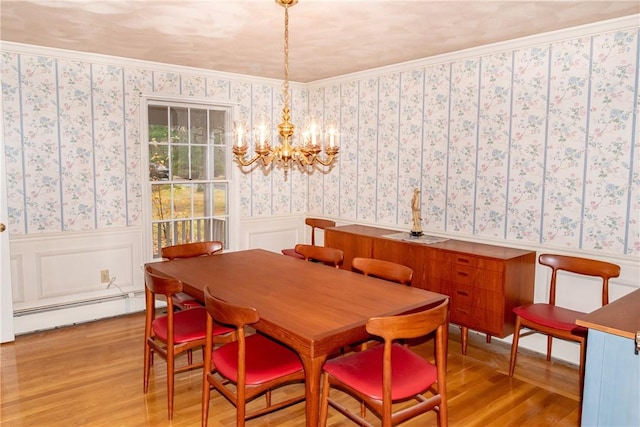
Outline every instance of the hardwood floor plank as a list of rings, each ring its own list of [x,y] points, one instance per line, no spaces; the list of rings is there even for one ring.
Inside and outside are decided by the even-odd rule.
[[[175,385],[175,417],[170,423],[167,419],[165,362],[157,358],[153,365],[148,395],[143,395],[143,314],[131,315],[16,337],[16,342],[0,345],[0,423],[3,427],[60,426],[192,426],[200,424],[202,372],[198,370],[177,375]],[[467,356],[460,355],[459,330],[452,326],[448,366],[449,420],[450,426],[560,426],[573,427],[578,425],[578,376],[576,367],[559,362],[547,363],[542,356],[524,351],[519,355],[515,378],[508,377],[509,347],[501,342],[486,343],[483,336],[470,334]],[[246,426],[304,426],[304,403],[248,422]],[[235,408],[217,393],[212,392],[209,426],[233,426],[235,422]],[[430,412],[403,425],[409,427],[436,426],[436,416]],[[334,427],[355,426],[330,408],[328,425]],[[429,340],[413,347],[426,357],[432,358],[433,344]],[[302,391],[302,385],[294,385],[274,393],[274,399],[285,394],[296,394]],[[355,411],[359,409],[358,403],[341,395],[340,400]],[[193,357],[202,357],[199,351]]]

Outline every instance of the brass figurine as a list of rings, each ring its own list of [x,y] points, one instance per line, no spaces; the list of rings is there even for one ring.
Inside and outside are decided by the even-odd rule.
[[[423,235],[423,231],[421,225],[421,216],[420,212],[421,208],[420,195],[420,190],[417,188],[415,188],[411,203],[412,212],[413,220],[413,226],[411,230],[411,237],[419,237]]]

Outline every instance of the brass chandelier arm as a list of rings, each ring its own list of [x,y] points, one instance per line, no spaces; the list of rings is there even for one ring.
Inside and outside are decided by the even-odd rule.
[[[260,157],[262,161],[264,166],[268,166],[273,160],[275,155],[276,154],[272,152],[270,155],[259,155],[259,159]]]
[[[330,166],[334,160],[335,154],[329,154],[324,160],[318,156],[318,152],[307,152],[306,153],[304,149],[296,148],[295,147],[293,159],[298,161],[301,165],[306,166],[310,166],[317,162],[325,166]]]
[[[240,156],[236,154],[236,160],[243,166],[249,166],[256,162],[258,160],[265,157],[265,156],[257,154],[254,157],[247,161],[244,156]],[[264,165],[265,161],[263,158],[263,163]]]
[[[335,156],[333,155],[328,155],[325,160],[317,156],[314,156],[314,161],[319,163],[323,165],[324,166],[330,166],[333,162]]]
[[[250,159],[246,161],[246,147],[243,149],[236,149],[234,146],[233,152],[235,156],[237,162],[243,166],[249,166],[256,162],[256,161],[261,160],[264,166],[268,166],[272,161],[274,157],[274,153],[270,152],[269,154],[263,153],[256,153],[256,155]]]
[[[236,155],[236,161],[243,166],[249,166],[255,162],[260,156],[256,156],[250,160],[248,161],[245,160],[244,157],[239,157],[241,156]]]

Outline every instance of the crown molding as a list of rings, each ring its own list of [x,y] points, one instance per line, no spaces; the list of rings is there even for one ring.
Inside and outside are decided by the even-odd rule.
[[[283,80],[206,69],[172,64],[121,57],[63,49],[6,41],[0,41],[0,51],[23,55],[44,56],[57,59],[84,62],[93,64],[110,66],[117,65],[127,68],[147,69],[155,71],[171,72],[181,74],[202,76],[237,82],[250,82],[254,84],[262,84],[280,87]],[[306,86],[302,83],[290,82],[291,87],[302,88]]]
[[[391,65],[319,80],[307,83],[307,89],[361,79],[365,79],[386,74],[399,73],[434,65],[451,62],[493,54],[548,44],[576,38],[585,37],[616,31],[640,29],[640,13],[620,18],[559,30],[481,46]]]

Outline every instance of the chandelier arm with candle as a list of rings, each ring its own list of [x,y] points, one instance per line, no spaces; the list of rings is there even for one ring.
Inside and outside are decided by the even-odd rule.
[[[271,147],[264,125],[258,131],[254,130],[255,148],[255,155],[247,161],[246,156],[250,139],[248,130],[237,124],[234,130],[233,152],[239,164],[243,166],[249,166],[260,159],[264,167],[276,160],[281,163],[286,173],[291,162],[297,162],[304,167],[318,163],[325,166],[330,166],[334,161],[339,151],[337,140],[337,134],[334,129],[328,130],[328,137],[325,143],[325,150],[326,156],[323,160],[319,155],[322,151],[319,141],[320,137],[316,125],[312,124],[313,128],[312,132],[304,132],[303,142],[302,146],[293,146],[291,142],[296,128],[290,121],[289,64],[288,27],[289,16],[288,12],[290,7],[297,4],[298,0],[274,0],[285,9],[284,32],[284,70],[282,122],[277,127],[282,142],[281,146]]]

